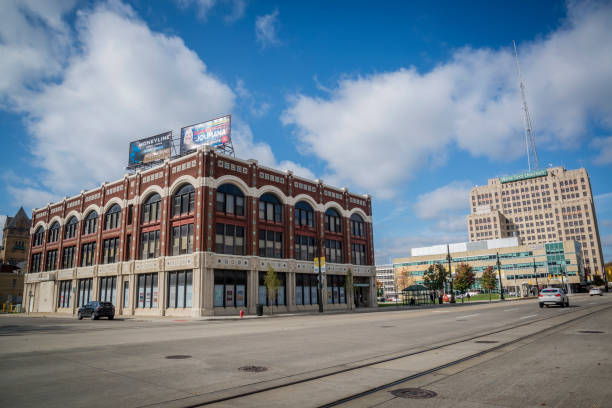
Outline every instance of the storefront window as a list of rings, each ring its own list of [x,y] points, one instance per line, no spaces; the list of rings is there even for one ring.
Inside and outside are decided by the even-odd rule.
[[[71,287],[72,281],[68,280],[69,281],[60,281],[59,289],[58,302],[58,308],[66,308],[70,307]]]
[[[138,298],[136,306],[138,308],[158,308],[158,273],[153,273],[151,274],[141,274],[137,276],[137,288]]]
[[[317,285],[318,279],[317,275],[311,274],[296,274],[296,305],[303,305],[318,304],[317,295]]]
[[[246,306],[247,302],[246,294],[247,288],[247,273],[243,271],[223,270],[214,270],[214,307],[241,307]]]
[[[277,276],[281,283],[280,287],[278,289],[275,299],[269,299],[268,294],[267,288],[265,285],[265,276],[267,272],[259,271],[259,304],[268,306],[277,305],[285,305],[286,303],[285,291],[286,285],[286,273],[276,273]]]
[[[346,303],[345,288],[345,276],[341,275],[327,275],[327,304],[342,304]]]
[[[77,306],[82,306],[90,302],[91,298],[91,294],[93,283],[93,278],[89,278],[85,279],[78,279],[78,296],[77,300],[78,300]]]
[[[116,276],[111,277],[104,277],[100,278],[100,282],[99,283],[100,287],[99,292],[99,301],[110,302],[115,306],[116,296]]]
[[[188,308],[192,306],[191,302],[192,300],[192,271],[177,271],[177,272],[168,272],[168,296],[167,307],[172,308]]]

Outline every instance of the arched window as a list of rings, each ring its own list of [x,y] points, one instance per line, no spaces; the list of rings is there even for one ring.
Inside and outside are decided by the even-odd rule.
[[[194,203],[195,191],[194,187],[190,184],[186,184],[178,190],[174,195],[173,200],[173,216],[182,215],[188,214],[193,212],[194,208]]]
[[[338,233],[342,233],[341,224],[341,218],[338,212],[334,208],[329,208],[325,213],[325,227],[326,231]]]
[[[295,206],[294,215],[295,213],[295,225],[297,226],[308,227],[312,228],[314,225],[314,212],[312,207],[308,203],[304,201],[299,201]]]
[[[365,237],[365,224],[363,219],[359,214],[353,213],[350,218],[351,230],[352,235],[355,236]]]
[[[217,189],[216,204],[216,211],[221,213],[240,216],[244,216],[244,195],[239,188],[231,184],[224,184]]]
[[[92,211],[84,218],[83,235],[85,235],[92,234],[96,232],[97,226],[98,215],[96,211]]]
[[[118,204],[114,204],[106,213],[105,218],[105,223],[104,230],[108,230],[118,228],[120,220],[121,212],[121,208]]]
[[[72,216],[68,221],[66,225],[65,226],[64,239],[68,239],[73,238],[76,236],[78,220],[75,216]]]
[[[259,218],[266,221],[273,222],[282,223],[282,206],[280,201],[275,195],[268,193],[261,195],[259,202]]]
[[[48,241],[46,241],[50,243],[58,241],[59,235],[60,226],[59,222],[55,221],[51,226],[48,232]]]
[[[42,226],[39,226],[35,231],[33,241],[33,246],[43,245],[44,235],[44,230]]]
[[[161,197],[158,193],[154,193],[147,198],[144,202],[142,210],[142,222],[145,223],[159,221],[161,212],[160,210],[161,202]]]

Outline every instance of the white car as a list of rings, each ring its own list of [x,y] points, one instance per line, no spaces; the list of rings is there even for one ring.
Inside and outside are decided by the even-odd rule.
[[[553,304],[563,307],[569,307],[569,301],[568,297],[562,289],[558,288],[544,288],[540,293],[538,298],[539,302],[539,307],[542,308],[546,305],[547,307]]]
[[[591,288],[589,292],[589,295],[592,296],[596,295],[603,296],[603,293],[601,289],[599,288]]]

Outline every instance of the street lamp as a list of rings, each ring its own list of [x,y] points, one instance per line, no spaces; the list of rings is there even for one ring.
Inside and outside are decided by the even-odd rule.
[[[322,274],[321,261],[323,250],[323,238],[322,240],[321,238],[319,247],[318,268],[318,299],[319,313],[323,313],[324,309],[323,310],[322,288],[323,290]]]
[[[533,266],[534,274],[536,282],[537,295],[539,295],[539,291],[538,276],[536,267],[535,258],[533,258]]]
[[[561,268],[562,276],[565,275],[565,280],[567,292],[569,294],[571,294],[571,287],[569,283],[569,279],[567,273],[567,268],[562,265],[561,264]]]
[[[497,251],[496,256],[496,263],[498,271],[499,280],[500,284],[500,299],[502,300],[506,299],[504,297],[504,293],[502,281],[501,272],[501,263],[499,259],[499,254]]]
[[[450,303],[456,303],[455,298],[453,286],[453,279],[451,269],[451,263],[452,259],[450,253],[449,245],[447,243],[447,257],[450,279],[450,286],[451,296]]]

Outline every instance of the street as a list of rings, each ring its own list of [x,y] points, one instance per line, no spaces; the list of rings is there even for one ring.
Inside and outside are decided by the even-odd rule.
[[[544,403],[548,406],[580,406],[566,403],[573,397],[591,396],[601,405],[610,400],[604,381],[612,376],[611,348],[612,342],[612,296],[594,297],[575,295],[570,298],[571,308],[539,308],[535,299],[449,306],[421,309],[365,313],[283,316],[239,320],[137,319],[91,321],[52,317],[0,316],[2,382],[0,390],[4,402],[21,407],[50,406],[195,406],[216,401],[216,406],[319,406],[356,396],[345,404],[356,406],[405,406],[406,400],[393,397],[388,390],[358,396],[362,392],[411,376],[417,376],[410,382],[400,384],[397,388],[420,387],[435,391],[439,396],[425,400],[411,400],[430,406],[501,406],[516,407]],[[423,372],[446,364],[450,366],[428,374]],[[604,331],[604,333],[576,334],[580,331]],[[487,348],[499,347],[487,354]]]

